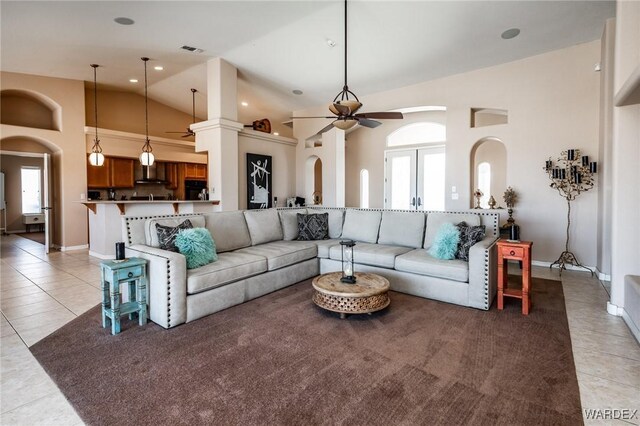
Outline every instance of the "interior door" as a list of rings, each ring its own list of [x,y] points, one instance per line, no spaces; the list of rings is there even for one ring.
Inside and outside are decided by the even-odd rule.
[[[384,204],[385,208],[392,209],[411,210],[417,208],[416,189],[416,159],[417,151],[415,150],[391,151],[386,152],[385,157],[385,200]]]
[[[49,187],[50,189],[50,155],[46,153],[43,156],[43,182],[44,180],[43,196],[44,202],[41,208],[43,212],[45,221],[45,254],[48,254],[50,250],[50,236],[51,232],[50,219],[51,221],[50,213],[51,209],[50,194]]]
[[[438,210],[443,211],[445,207],[445,150],[443,146],[434,147],[419,149],[417,152],[417,210]]]

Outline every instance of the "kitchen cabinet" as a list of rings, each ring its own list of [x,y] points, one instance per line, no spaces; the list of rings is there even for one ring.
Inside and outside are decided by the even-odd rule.
[[[178,177],[178,170],[181,164],[177,163],[168,162],[164,164],[165,168],[165,179],[168,183],[164,186],[168,189],[174,190],[178,189],[180,183]]]
[[[185,163],[185,179],[203,180],[207,180],[207,164]]]
[[[110,159],[110,188],[134,188],[134,160],[125,158],[114,158],[116,157]]]
[[[125,158],[109,157],[105,156],[105,160],[103,166],[91,166],[87,161],[87,185],[89,189],[122,188],[134,188],[134,160]]]
[[[98,188],[105,188],[109,187],[110,179],[110,158],[105,157],[105,160],[103,166],[92,166],[87,160],[87,185],[89,189]]]

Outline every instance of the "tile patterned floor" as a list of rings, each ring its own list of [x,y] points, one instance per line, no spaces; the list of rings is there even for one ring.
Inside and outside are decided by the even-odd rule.
[[[0,240],[0,375],[0,425],[82,425],[82,421],[29,351],[28,347],[100,302],[99,287],[99,259],[90,257],[86,251],[44,254],[42,245],[17,236],[2,236]],[[562,278],[582,404],[584,409],[640,409],[640,347],[620,318],[606,314],[607,288],[587,273],[568,271],[563,273]],[[586,424],[612,424],[617,425],[640,424],[640,414],[633,420],[590,421],[585,419]],[[541,278],[558,279],[558,272],[534,266],[533,275]]]

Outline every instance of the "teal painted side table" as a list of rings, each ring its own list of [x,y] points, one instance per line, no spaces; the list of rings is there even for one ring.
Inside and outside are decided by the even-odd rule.
[[[112,335],[118,334],[120,330],[120,316],[128,314],[130,320],[137,314],[140,326],[147,323],[147,279],[146,270],[147,260],[139,258],[130,258],[123,261],[101,261],[102,318],[103,329],[111,325]],[[120,288],[121,284],[128,285],[129,301],[122,304]]]

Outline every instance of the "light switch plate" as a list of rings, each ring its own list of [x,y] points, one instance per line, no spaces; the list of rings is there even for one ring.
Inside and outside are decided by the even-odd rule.
[[[452,193],[451,196],[452,200],[458,200],[459,196],[459,194],[457,193]]]
[[[454,193],[458,192],[457,191],[457,187],[456,186],[452,186],[451,192]]]

